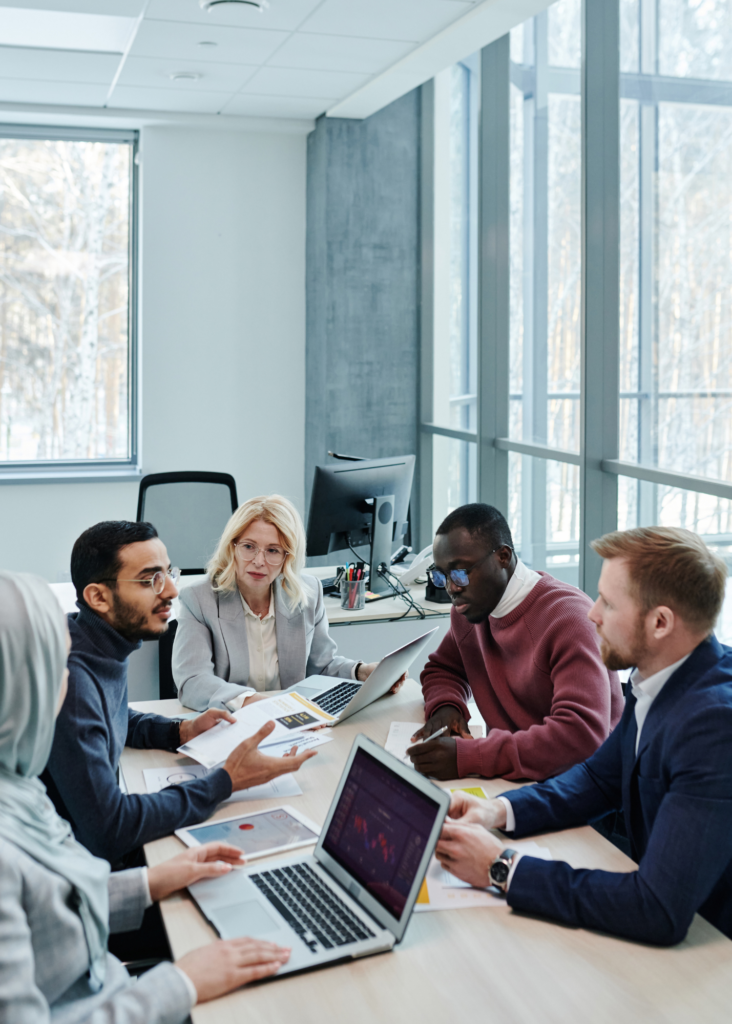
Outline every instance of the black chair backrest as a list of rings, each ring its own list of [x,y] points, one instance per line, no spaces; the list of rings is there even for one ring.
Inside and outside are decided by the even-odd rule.
[[[204,574],[206,564],[212,555],[226,523],[238,505],[235,480],[230,474],[207,472],[172,472],[146,475],[140,483],[136,521],[147,521],[153,523],[165,545],[172,563],[180,568],[184,575]]]

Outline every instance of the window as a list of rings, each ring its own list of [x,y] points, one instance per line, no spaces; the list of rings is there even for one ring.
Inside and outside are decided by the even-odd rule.
[[[85,471],[110,473],[136,464],[135,337],[135,283],[136,133],[107,131],[80,132],[0,128],[0,472],[10,476],[67,475]]]
[[[560,0],[481,51],[478,70],[484,99],[478,113],[480,156],[474,175],[479,184],[477,272],[478,282],[475,419],[464,420],[477,435],[458,434],[456,418],[434,421],[454,425],[448,435],[475,450],[476,496],[505,510],[522,560],[596,594],[600,563],[589,542],[609,529],[656,524],[680,526],[696,531],[732,565],[732,205],[732,27],[728,0]],[[466,491],[450,490],[435,470],[430,501],[453,502]],[[725,607],[717,631],[722,639],[732,639],[732,598]],[[440,239],[435,226],[434,292],[442,288]],[[434,208],[439,210],[441,182],[436,174]],[[435,324],[435,361],[440,342]],[[453,382],[448,397],[459,395]]]
[[[434,201],[430,218],[434,234],[435,274],[431,300],[433,304],[433,344],[432,375],[427,385],[432,412],[422,429],[428,432],[432,466],[432,497],[431,520],[435,527],[452,509],[477,498],[477,184],[479,85],[478,59],[476,55],[448,69],[435,79],[433,113],[434,147],[433,153]]]

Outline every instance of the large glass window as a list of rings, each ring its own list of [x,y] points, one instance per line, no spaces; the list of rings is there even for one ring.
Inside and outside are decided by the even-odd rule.
[[[509,438],[579,453],[581,318],[581,129],[579,75],[581,29],[579,0],[564,0],[510,32],[510,381]],[[512,530],[521,537],[521,557],[535,569],[548,569],[555,551],[573,582],[577,583],[579,477],[575,466],[565,465],[561,472],[533,455],[509,458],[509,502]],[[515,510],[521,508],[520,524]],[[575,529],[566,525],[574,519]]]
[[[435,526],[455,507],[476,499],[477,473],[477,217],[478,201],[477,184],[479,88],[478,57],[472,57],[447,69],[434,81],[434,204],[433,219],[435,268],[433,321],[434,325],[432,397],[433,462],[432,519]]]
[[[108,467],[132,463],[135,459],[133,375],[133,231],[135,134],[110,132],[74,138],[70,133],[0,132],[0,467],[6,471],[69,468],[73,465]]]

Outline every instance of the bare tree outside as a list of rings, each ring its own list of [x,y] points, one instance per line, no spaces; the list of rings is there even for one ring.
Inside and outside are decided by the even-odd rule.
[[[130,456],[129,401],[129,248],[132,145],[126,143],[27,138],[0,138],[0,463],[126,459]]]

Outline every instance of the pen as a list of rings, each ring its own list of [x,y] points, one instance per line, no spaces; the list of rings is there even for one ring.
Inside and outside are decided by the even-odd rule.
[[[424,744],[440,736],[448,730],[448,726],[444,726],[428,737],[418,741],[411,746],[414,746]]]

